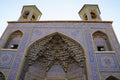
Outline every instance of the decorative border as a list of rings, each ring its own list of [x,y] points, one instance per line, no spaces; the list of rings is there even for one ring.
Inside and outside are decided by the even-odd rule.
[[[9,77],[9,80],[15,80],[15,78],[19,70],[21,60],[24,53],[24,52],[26,45],[29,35],[30,34],[26,32],[26,34],[24,34],[24,39],[23,37],[22,45],[21,45],[19,50],[18,51],[18,55],[16,57],[15,62],[11,70],[12,71]]]
[[[99,74],[98,73],[96,64],[94,54],[94,50],[93,49],[91,36],[89,32],[90,32],[88,28],[85,32],[86,32],[86,40],[88,51],[89,58],[90,60],[89,59],[90,63],[91,77],[92,79],[90,80],[99,80]]]

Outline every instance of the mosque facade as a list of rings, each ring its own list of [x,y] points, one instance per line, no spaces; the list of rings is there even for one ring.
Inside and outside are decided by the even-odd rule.
[[[20,17],[17,21],[9,21],[7,27],[0,40],[0,80],[120,80],[120,46],[113,29],[112,26],[112,21],[103,21],[100,16],[101,13],[99,8],[98,5],[94,4],[85,4],[82,8],[78,13],[81,18],[81,20],[71,20],[61,21],[63,20],[45,21],[39,20],[42,14],[38,8],[34,5],[29,5],[23,6]]]

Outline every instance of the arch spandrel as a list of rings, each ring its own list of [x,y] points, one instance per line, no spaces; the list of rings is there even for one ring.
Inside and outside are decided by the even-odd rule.
[[[53,67],[52,66],[56,65],[56,63],[60,65],[63,69],[65,73],[68,73],[69,66],[74,63],[80,64],[79,65],[80,69],[81,68],[85,67],[85,56],[84,51],[81,45],[79,44],[74,40],[62,34],[55,32],[57,33],[54,33],[39,40],[38,40],[31,45],[28,49],[26,59],[26,63],[28,67],[34,65],[36,63],[42,64],[43,69],[46,73],[50,71],[49,70]]]
[[[71,34],[75,32],[67,33],[65,32],[58,31],[58,32],[48,32],[48,33],[44,34],[44,32],[42,33],[42,31],[38,29],[37,29],[37,31],[33,31],[31,38],[28,45],[27,45],[28,48],[37,41],[41,41],[47,38],[49,38],[51,36],[55,34],[57,34],[57,33],[63,36],[61,36],[66,38],[77,44],[80,44],[82,47],[85,47],[85,45],[83,39],[81,39],[83,36],[74,37],[75,35]],[[38,33],[40,34],[38,34],[34,32],[40,31]],[[82,34],[81,31],[80,34]],[[36,30],[36,29],[35,29]],[[77,34],[77,33],[76,33]],[[44,34],[44,35],[43,34]],[[28,49],[27,50],[28,50]]]

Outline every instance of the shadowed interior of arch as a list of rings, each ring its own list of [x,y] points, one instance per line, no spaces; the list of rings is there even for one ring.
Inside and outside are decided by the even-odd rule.
[[[117,78],[111,75],[111,77],[110,75],[107,79],[106,77],[106,80],[120,80],[120,79]]]
[[[3,73],[1,71],[0,73],[0,80],[5,80],[5,77]]]

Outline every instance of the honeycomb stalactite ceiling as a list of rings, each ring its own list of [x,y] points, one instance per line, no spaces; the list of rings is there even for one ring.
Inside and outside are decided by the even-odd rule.
[[[82,67],[84,67],[85,59],[84,52],[81,46],[77,44],[76,44],[70,40],[64,37],[59,34],[55,34],[49,37],[50,38],[45,38],[45,39],[41,41],[39,40],[32,44],[30,48],[29,49],[28,54],[27,58],[28,56],[28,64],[31,65],[35,63],[35,61],[39,61],[39,62],[44,64],[44,66],[46,69],[46,71],[48,71],[52,65],[56,64],[54,63],[59,63],[63,68],[66,73],[67,71],[67,69],[69,65],[70,64],[74,62],[80,63],[78,64]]]

